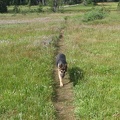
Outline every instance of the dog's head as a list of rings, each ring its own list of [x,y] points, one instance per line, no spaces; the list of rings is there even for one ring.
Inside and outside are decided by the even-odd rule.
[[[64,77],[67,70],[67,64],[59,64],[58,67],[60,74],[61,77],[63,78]]]

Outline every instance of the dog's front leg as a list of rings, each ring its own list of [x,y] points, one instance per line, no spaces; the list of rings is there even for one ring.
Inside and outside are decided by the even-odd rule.
[[[60,87],[64,86],[63,85],[62,78],[60,74],[60,71],[58,69],[58,74],[60,83]]]

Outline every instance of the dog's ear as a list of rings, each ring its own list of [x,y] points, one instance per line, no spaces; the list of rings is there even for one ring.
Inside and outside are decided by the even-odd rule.
[[[65,69],[67,72],[67,64],[65,64]]]
[[[61,64],[59,64],[58,67],[61,68],[64,66]]]

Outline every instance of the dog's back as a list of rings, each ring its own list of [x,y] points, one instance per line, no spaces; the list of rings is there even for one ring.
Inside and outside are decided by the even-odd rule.
[[[56,66],[58,66],[58,64],[67,64],[66,60],[66,56],[63,54],[58,54],[56,58]]]

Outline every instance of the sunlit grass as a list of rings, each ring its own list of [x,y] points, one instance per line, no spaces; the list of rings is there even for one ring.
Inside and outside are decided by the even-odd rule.
[[[53,65],[54,58],[54,54],[55,50],[54,46],[50,43],[46,45],[43,44],[44,41],[51,40],[57,36],[58,36],[59,28],[61,23],[56,21],[57,22],[47,22],[41,21],[41,22],[34,23],[36,22],[27,23],[23,23],[19,24],[15,22],[16,23],[8,24],[1,24],[0,27],[0,82],[0,119],[4,120],[7,119],[17,119],[36,120],[40,119],[43,120],[43,119],[47,120],[47,119],[51,120],[55,119],[55,112],[51,99],[52,99],[53,89],[52,85],[53,83],[53,71],[54,63]],[[30,19],[31,20],[30,17],[28,19]],[[54,21],[54,16],[53,19]]]
[[[96,24],[96,22],[92,22],[87,24],[87,25],[80,22],[81,18],[77,19],[75,18],[70,19],[69,17],[67,24],[68,23],[65,34],[65,41],[66,49],[63,51],[66,53],[68,61],[69,67],[69,69],[79,68],[80,69],[76,69],[76,73],[78,72],[80,76],[79,77],[73,76],[77,78],[78,78],[75,82],[77,83],[74,88],[75,99],[74,103],[76,107],[75,109],[75,113],[78,119],[89,120],[87,119],[95,120],[99,120],[103,119],[108,120],[115,120],[119,118],[120,112],[120,106],[119,102],[120,96],[120,87],[119,89],[120,83],[119,85],[120,72],[119,68],[120,62],[118,55],[119,57],[120,31],[120,27],[119,25],[120,21],[114,24],[108,24],[113,22],[112,18],[111,21],[107,21],[107,24],[99,20],[99,24]],[[114,13],[114,17],[116,16],[117,18],[118,14],[119,13],[115,12]],[[110,14],[109,18],[113,17],[113,14]],[[107,17],[104,21],[108,19]],[[70,21],[74,20],[74,22]],[[82,71],[82,75],[81,74]]]
[[[23,14],[0,14],[0,20],[5,24],[0,24],[0,119],[3,120],[9,119],[42,120],[55,120],[55,110],[53,106],[51,98],[54,92],[52,87],[53,81],[53,72],[54,64],[53,62],[55,58],[54,53],[56,50],[52,44],[44,45],[43,42],[45,40],[50,40],[55,37],[59,35],[60,28],[64,28],[64,40],[62,44],[64,45],[64,49],[62,51],[66,54],[68,63],[68,73],[76,72],[70,77],[75,78],[74,95],[75,114],[77,117],[77,119],[88,120],[114,120],[119,119],[120,113],[120,101],[119,103],[120,95],[120,86],[119,82],[120,74],[119,46],[120,42],[120,26],[119,13],[115,10],[117,3],[115,3],[112,7],[111,4],[103,6],[109,8],[115,8],[106,18],[102,20],[98,20],[86,23],[82,22],[83,15],[86,11],[91,10],[92,6],[85,6],[81,5],[65,7],[64,10],[64,14],[60,13],[52,14],[44,13],[38,14],[38,13],[33,10],[37,8],[36,6],[30,8],[36,13],[30,13],[27,5],[24,9],[21,5],[21,9],[28,11]],[[13,6],[8,9],[12,10]],[[77,77],[75,73],[79,73]],[[65,20],[65,22],[61,21]]]

